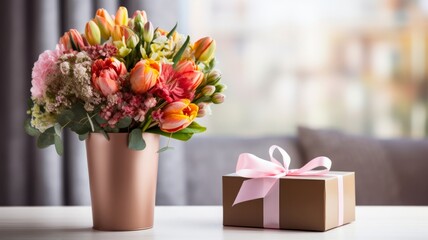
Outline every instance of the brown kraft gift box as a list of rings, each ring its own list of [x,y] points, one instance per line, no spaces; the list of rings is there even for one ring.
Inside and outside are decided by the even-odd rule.
[[[343,224],[349,223],[355,220],[355,178],[353,172],[330,172],[322,176],[286,176],[279,179],[279,229],[285,229],[323,231],[338,227],[339,221],[338,177],[333,175],[342,175],[343,179]],[[243,182],[248,179],[235,174],[223,175],[223,225],[228,226],[255,227],[264,228],[263,219],[263,199],[261,198],[239,203],[232,206]]]

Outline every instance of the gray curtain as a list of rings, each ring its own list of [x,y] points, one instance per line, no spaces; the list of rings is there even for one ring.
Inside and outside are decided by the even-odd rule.
[[[86,22],[94,16],[96,9],[103,7],[113,14],[119,5],[126,6],[131,14],[138,9],[145,9],[151,21],[156,25],[166,28],[173,26],[178,19],[182,23],[181,32],[185,27],[185,20],[181,14],[184,8],[179,7],[187,3],[183,1],[123,1],[111,0],[107,1],[93,0],[13,0],[13,1],[0,1],[2,33],[0,39],[1,53],[1,74],[0,100],[1,108],[0,127],[1,131],[0,148],[0,205],[84,205],[90,203],[86,156],[84,145],[73,133],[65,132],[65,153],[63,157],[58,157],[53,147],[40,150],[35,147],[35,140],[24,133],[23,128],[23,123],[26,117],[27,99],[30,95],[31,79],[31,69],[39,54],[45,50],[54,48],[60,36],[71,27],[83,31]],[[185,196],[179,193],[185,192],[184,175],[180,149],[173,154],[165,154],[160,158],[169,158],[167,164],[161,161],[159,172],[158,204],[185,204]],[[168,188],[169,182],[175,182],[174,190]]]

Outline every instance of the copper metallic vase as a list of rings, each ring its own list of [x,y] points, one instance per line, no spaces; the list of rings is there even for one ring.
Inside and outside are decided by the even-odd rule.
[[[127,145],[128,133],[109,133],[110,142],[101,133],[91,133],[86,141],[86,145],[91,194],[93,222],[93,228],[99,230],[116,231],[139,230],[151,228],[153,224],[158,165],[159,135],[147,133],[142,134],[146,144],[146,148],[141,151],[136,151],[128,149]]]

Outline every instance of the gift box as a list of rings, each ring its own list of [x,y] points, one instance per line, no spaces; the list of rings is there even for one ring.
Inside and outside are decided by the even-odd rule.
[[[271,161],[267,161],[250,154],[241,154],[238,163],[236,173],[223,176],[223,225],[228,226],[270,228],[319,231],[324,231],[355,221],[355,176],[353,172],[337,172],[329,171],[331,164],[331,160],[325,157],[318,157],[299,169],[288,169],[290,158],[284,150],[276,146],[270,148]],[[279,149],[284,159],[284,165],[272,157],[275,149]],[[322,170],[312,170],[321,167],[325,168]]]

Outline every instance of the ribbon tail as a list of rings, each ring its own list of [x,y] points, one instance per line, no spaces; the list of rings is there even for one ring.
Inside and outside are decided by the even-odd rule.
[[[242,185],[232,206],[233,206],[239,203],[243,202],[260,198],[264,198],[278,180],[279,179],[273,178],[254,178],[256,179],[251,179],[245,180],[242,184]]]
[[[264,228],[266,228],[279,229],[280,227],[279,223],[280,217],[280,185],[280,181],[276,181],[272,187],[271,189],[263,200],[263,220]]]

